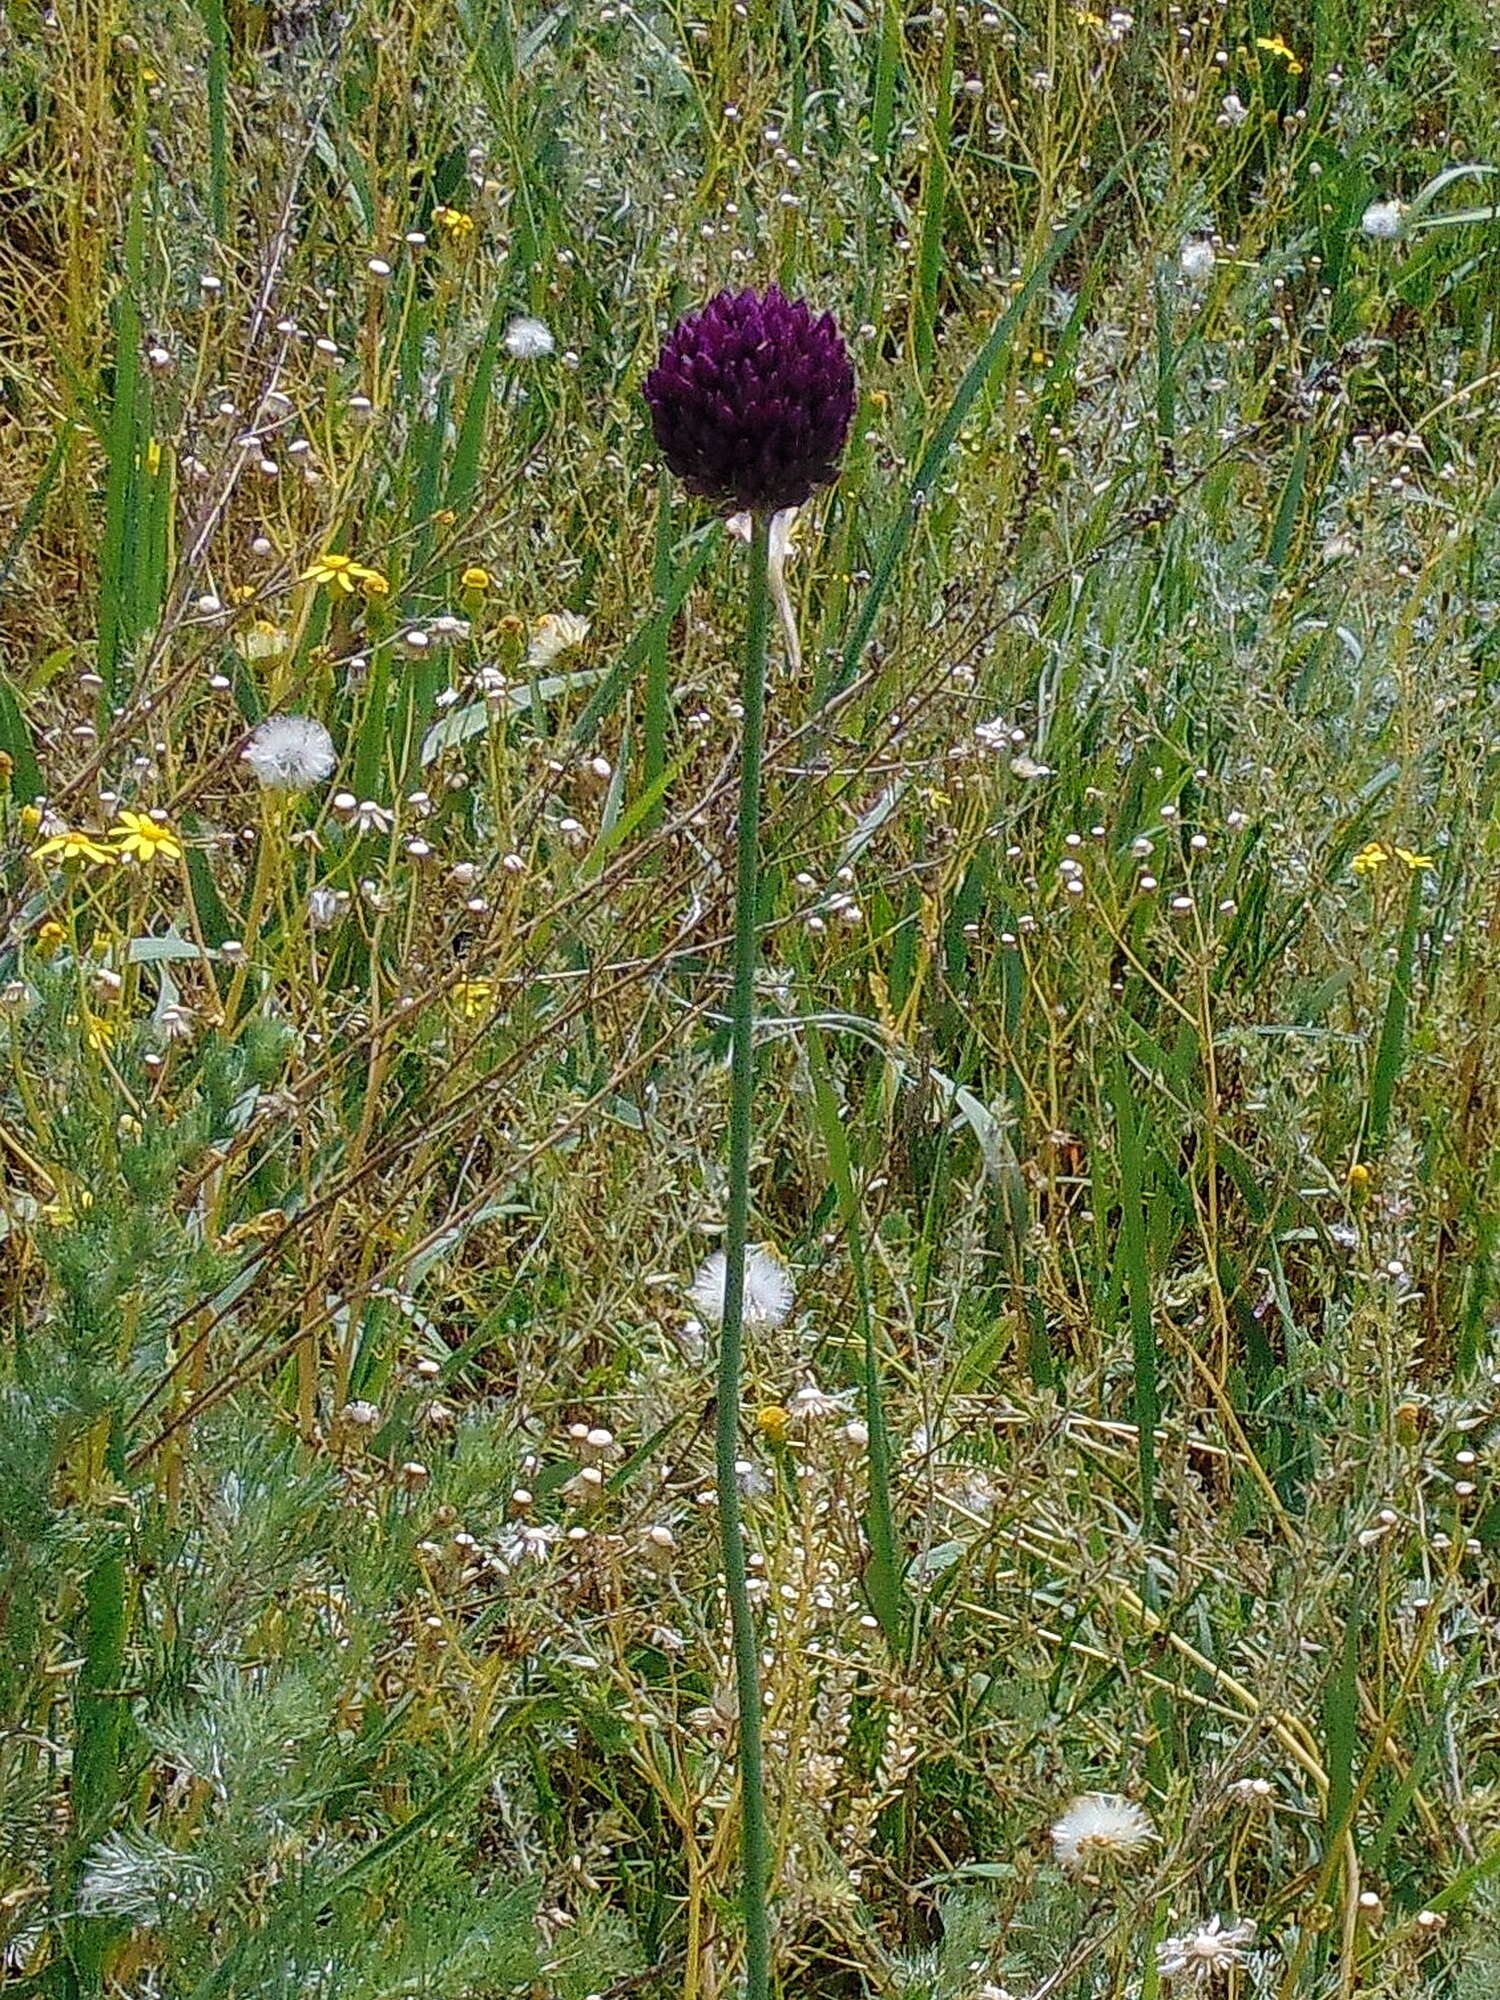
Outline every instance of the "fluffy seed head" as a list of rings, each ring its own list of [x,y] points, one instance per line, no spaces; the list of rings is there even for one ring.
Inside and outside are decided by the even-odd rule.
[[[743,1316],[746,1324],[771,1328],[782,1325],[790,1313],[794,1297],[791,1276],[777,1257],[762,1246],[747,1246],[745,1260]],[[689,1293],[701,1317],[715,1324],[723,1322],[727,1257],[723,1252],[715,1252],[704,1262]]]
[[[1117,1795],[1093,1793],[1075,1797],[1050,1829],[1055,1859],[1068,1870],[1083,1870],[1103,1862],[1127,1859],[1159,1837],[1148,1814],[1133,1802]]]
[[[296,715],[277,715],[266,718],[253,732],[242,754],[266,789],[291,792],[303,791],[327,778],[336,766],[336,754],[331,736],[324,726],[313,718]]]
[[[1368,205],[1362,214],[1360,226],[1364,233],[1376,239],[1393,240],[1399,237],[1402,231],[1403,205],[1397,199],[1375,201]]]
[[[554,336],[544,322],[532,316],[521,316],[509,321],[504,337],[505,347],[512,358],[524,361],[542,358],[553,353],[555,345]]]
[[[833,481],[855,408],[855,379],[847,348],[831,314],[815,316],[805,301],[789,299],[774,285],[763,291],[721,292],[699,311],[687,315],[673,328],[643,386],[656,442],[670,470],[695,494],[736,510],[773,512],[805,503],[817,487]]]

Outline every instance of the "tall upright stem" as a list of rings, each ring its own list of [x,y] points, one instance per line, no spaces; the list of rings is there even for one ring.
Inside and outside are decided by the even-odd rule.
[[[723,1311],[719,1352],[716,1439],[716,1476],[722,1560],[731,1615],[739,1725],[739,1786],[741,1825],[741,1898],[746,1954],[745,2000],[768,2000],[770,1988],[769,1864],[764,1797],[758,1636],[750,1597],[738,1479],[745,1261],[749,1216],[753,1081],[753,1024],[758,872],[758,848],[768,620],[768,516],[753,514],[742,692],[743,740],[738,820],[732,1018],[729,1184]]]

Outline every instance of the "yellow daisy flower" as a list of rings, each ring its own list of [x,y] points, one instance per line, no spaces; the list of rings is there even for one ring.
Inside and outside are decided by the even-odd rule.
[[[84,830],[67,829],[44,841],[32,851],[32,859],[39,861],[56,857],[65,863],[86,861],[97,865],[112,866],[118,857],[94,835]]]
[[[389,590],[388,580],[381,572],[359,562],[351,556],[335,552],[325,552],[317,557],[300,575],[299,581],[327,585],[350,595],[359,588],[369,595],[386,595]]]
[[[119,858],[145,865],[157,860],[178,861],[182,859],[183,851],[179,838],[169,826],[143,813],[121,810],[117,824],[109,831]]]
[[[1276,36],[1256,36],[1255,47],[1268,54],[1277,57],[1286,64],[1288,74],[1293,75],[1301,74],[1305,65],[1284,40]]]
[[[494,984],[492,980],[480,978],[457,982],[452,990],[453,1001],[465,1018],[471,1020],[481,1017],[488,1009],[494,994]]]

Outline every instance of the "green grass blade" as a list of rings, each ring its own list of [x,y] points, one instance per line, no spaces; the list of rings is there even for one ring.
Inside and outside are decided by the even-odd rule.
[[[854,1184],[843,1111],[833,1085],[820,1032],[809,1022],[803,1029],[814,1090],[818,1124],[848,1249],[855,1286],[855,1304],[863,1354],[865,1422],[869,1433],[866,1529],[870,1551],[865,1580],[871,1607],[892,1649],[899,1652],[904,1648],[911,1613],[898,1562],[891,1483],[892,1469],[880,1365],[866,1262],[861,1210]]]
[[[1380,1147],[1387,1138],[1395,1089],[1403,1067],[1417,932],[1421,914],[1424,872],[1415,869],[1409,883],[1401,933],[1370,1084],[1368,1123],[1371,1146]]]
[[[1110,1089],[1114,1114],[1121,1220],[1118,1257],[1123,1269],[1123,1289],[1129,1310],[1133,1375],[1133,1414],[1138,1433],[1137,1450],[1143,1532],[1150,1538],[1156,1530],[1156,1429],[1160,1412],[1158,1364],[1147,1248],[1143,1159],[1137,1112],[1129,1068],[1118,1061],[1112,1072]]]

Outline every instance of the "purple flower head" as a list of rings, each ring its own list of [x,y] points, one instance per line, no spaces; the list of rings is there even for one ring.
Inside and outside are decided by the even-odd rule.
[[[674,326],[643,386],[656,442],[670,470],[695,494],[739,510],[771,512],[805,503],[815,488],[835,479],[855,407],[855,378],[846,346],[831,314],[815,317],[805,300],[790,300],[774,284],[765,291],[722,292]]]

